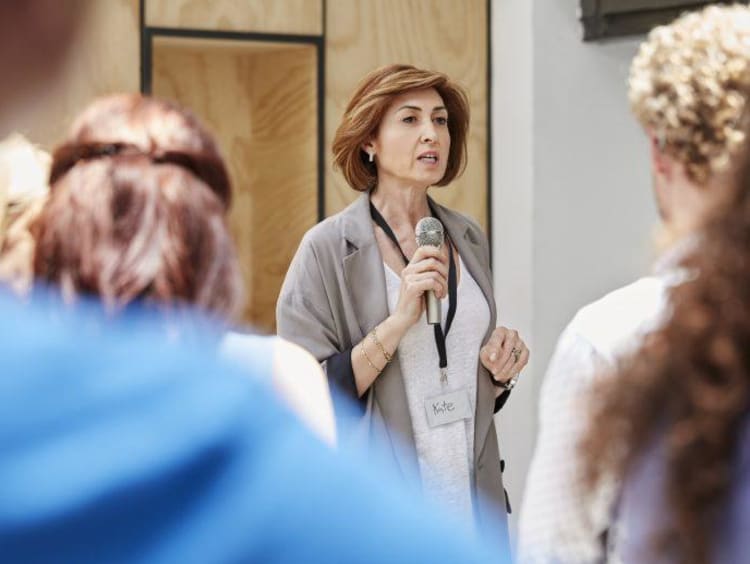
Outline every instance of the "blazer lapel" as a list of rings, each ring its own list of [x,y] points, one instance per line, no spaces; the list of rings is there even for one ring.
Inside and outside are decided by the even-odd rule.
[[[496,308],[491,278],[491,272],[482,248],[481,242],[474,239],[467,223],[463,218],[439,205],[432,205],[436,213],[448,232],[462,259],[465,266],[480,288],[488,304],[490,311],[490,322],[485,333],[482,344],[486,343],[494,330],[496,323]],[[486,439],[494,413],[495,390],[488,370],[478,361],[474,446],[474,461],[477,463]]]
[[[352,342],[358,342],[389,315],[383,260],[376,242],[369,209],[369,194],[364,193],[351,208],[344,224],[344,237],[350,248],[343,260],[344,275],[361,333],[360,338]],[[370,392],[384,418],[396,458],[405,474],[412,476],[417,465],[416,450],[410,413],[398,357],[396,355],[387,368],[376,380]]]

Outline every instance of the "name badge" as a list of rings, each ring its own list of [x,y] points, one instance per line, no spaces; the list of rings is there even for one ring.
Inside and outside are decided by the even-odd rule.
[[[462,389],[432,397],[425,400],[425,406],[428,425],[433,428],[460,420],[470,418],[472,414],[472,410],[467,388]]]

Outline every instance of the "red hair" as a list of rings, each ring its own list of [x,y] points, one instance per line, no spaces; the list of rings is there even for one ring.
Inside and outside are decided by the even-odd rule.
[[[375,134],[388,108],[396,97],[406,92],[434,88],[441,97],[448,113],[448,125],[451,141],[446,171],[438,186],[446,186],[464,171],[467,158],[467,142],[470,114],[468,96],[462,88],[442,73],[424,70],[408,65],[397,64],[383,67],[372,72],[363,79],[350,100],[332,143],[335,164],[341,171],[350,186],[356,190],[365,191],[377,183],[377,166],[368,161],[368,156],[362,149],[362,145]]]
[[[118,309],[139,298],[175,305],[188,303],[231,318],[241,306],[242,286],[238,264],[225,217],[231,191],[228,174],[214,140],[192,115],[166,102],[137,95],[119,95],[95,101],[76,122],[69,140],[55,151],[51,171],[51,196],[33,227],[37,241],[33,268],[36,278],[59,285],[68,297],[81,293],[97,295],[108,305]]]

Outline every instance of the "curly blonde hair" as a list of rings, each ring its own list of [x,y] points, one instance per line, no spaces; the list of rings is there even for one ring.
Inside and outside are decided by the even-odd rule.
[[[13,134],[0,142],[0,285],[7,285],[19,294],[26,294],[30,288],[33,276],[32,265],[35,242],[29,227],[41,211],[47,196],[48,188],[47,180],[51,162],[51,156],[35,146],[20,134]]]
[[[662,147],[685,166],[688,177],[699,185],[705,185],[713,174],[725,171],[744,140],[743,116],[750,80],[750,7],[738,5],[725,6],[710,6],[700,11],[684,15],[669,25],[655,28],[641,47],[631,66],[629,81],[629,100],[634,113],[644,128],[651,132]]]

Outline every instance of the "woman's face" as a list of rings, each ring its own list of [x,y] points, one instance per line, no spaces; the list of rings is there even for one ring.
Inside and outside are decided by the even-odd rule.
[[[450,136],[448,128],[448,114],[441,97],[434,88],[406,92],[396,97],[385,113],[378,130],[371,142],[364,146],[365,151],[373,153],[377,167],[379,182],[394,181],[404,184],[428,187],[440,181],[445,174],[450,146]]]

